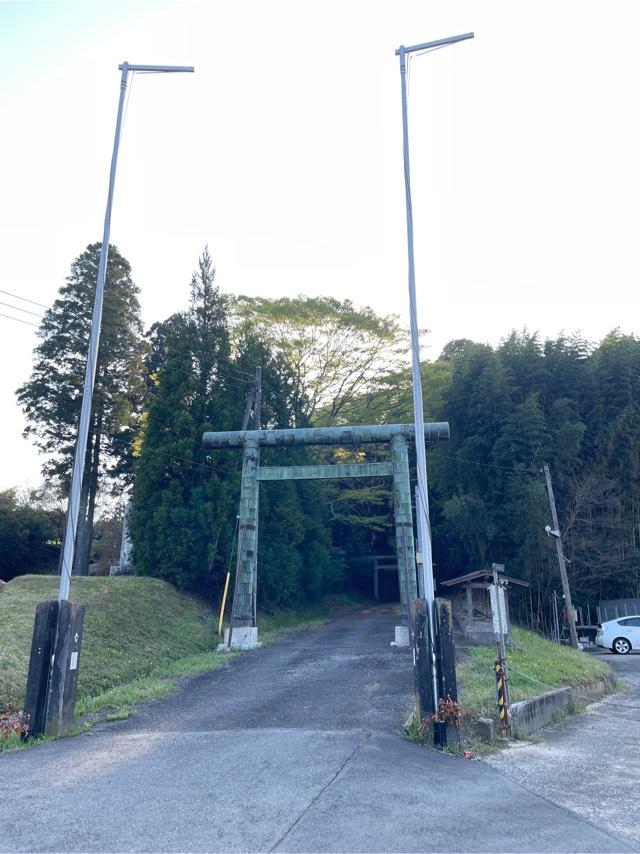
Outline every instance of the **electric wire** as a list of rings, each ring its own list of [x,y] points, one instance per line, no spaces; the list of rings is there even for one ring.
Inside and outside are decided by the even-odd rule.
[[[224,367],[216,371],[216,375],[221,377],[224,381],[227,388],[234,388],[240,391],[246,391],[251,385],[251,381],[256,378],[247,372],[242,371],[229,367]],[[10,316],[0,312],[0,317],[16,321],[40,330],[41,325],[23,319]],[[79,335],[68,330],[64,330],[64,334],[86,346],[88,340]],[[193,372],[186,368],[175,366],[171,370],[188,375],[193,375]],[[192,354],[182,353],[181,355],[187,356]],[[15,308],[19,311],[18,307],[8,306],[10,308]],[[1,301],[0,305],[7,305]],[[178,354],[176,350],[170,352]],[[246,385],[238,385],[243,382]],[[230,379],[235,382],[229,382]]]
[[[136,72],[131,70],[131,76],[126,99],[121,126],[119,137],[119,141],[121,141],[123,134],[128,110],[129,102],[133,86],[133,83]]]
[[[238,463],[231,469],[222,468],[208,463],[201,463],[191,459],[180,456],[170,451],[145,447],[143,442],[142,454],[150,453],[166,457],[173,461],[183,462],[192,467],[227,475],[232,475],[236,473]],[[107,441],[125,444],[129,444],[130,440],[123,438],[113,437],[109,437]]]
[[[236,379],[239,381],[249,383],[255,381],[255,375],[231,366],[225,366],[222,371],[237,375]],[[193,358],[195,354],[193,352],[177,350],[170,348],[164,357],[175,356],[182,356],[186,358]]]
[[[0,301],[0,305],[4,306],[13,310],[16,310],[42,319],[42,314],[37,313],[20,307],[12,305],[2,301]]]
[[[558,686],[553,686],[518,670],[507,662],[505,668],[505,669],[527,680],[537,684],[550,690],[557,690]],[[569,691],[575,696],[590,703],[594,702],[594,697],[582,694],[576,689],[569,686],[562,686],[568,688]],[[626,708],[636,710],[640,710],[640,707],[632,704],[617,704],[621,708]],[[609,703],[604,704],[609,705]]]
[[[23,319],[10,316],[0,312],[0,317],[1,317],[19,322],[23,324],[28,325],[37,329],[39,325]]]
[[[47,309],[50,307],[30,299],[17,295],[17,294],[0,289],[0,293],[4,294],[23,301],[27,302],[45,309]]]
[[[449,46],[448,44],[425,49],[420,51],[413,51],[407,54],[406,73],[406,81],[407,97],[408,99],[410,88],[410,82],[411,64],[414,57],[433,52]]]

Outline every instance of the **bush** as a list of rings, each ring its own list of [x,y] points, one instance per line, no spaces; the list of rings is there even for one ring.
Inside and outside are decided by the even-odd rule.
[[[22,735],[28,733],[28,725],[29,717],[18,705],[13,697],[7,697],[0,703],[0,741],[8,740],[13,735]]]

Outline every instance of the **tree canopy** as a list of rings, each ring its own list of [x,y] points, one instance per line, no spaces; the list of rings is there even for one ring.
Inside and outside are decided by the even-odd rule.
[[[136,292],[127,261],[113,248],[110,257],[91,435],[86,461],[83,518],[91,524],[101,477],[121,485],[133,482],[132,536],[137,569],[207,595],[218,592],[234,557],[241,454],[232,451],[204,452],[200,446],[203,430],[238,430],[258,365],[262,366],[262,427],[411,422],[414,417],[407,334],[395,316],[378,316],[372,309],[327,297],[278,298],[226,296],[219,291],[212,259],[205,249],[192,276],[189,306],[151,327],[143,343]],[[509,332],[496,347],[462,338],[447,343],[438,359],[422,363],[425,419],[450,421],[452,440],[428,451],[434,557],[439,581],[500,561],[509,573],[530,580],[537,616],[542,619],[552,590],[559,585],[554,547],[543,529],[550,519],[542,466],[550,464],[576,603],[640,593],[640,338],[614,330],[597,344],[564,333],[551,340],[525,330]],[[367,589],[371,579],[367,555],[394,553],[391,483],[375,480],[261,484],[259,596],[264,606],[304,601],[354,581]],[[45,471],[64,485],[68,481],[80,405],[83,372],[100,246],[95,243],[76,259],[60,295],[43,319],[31,377],[17,393],[29,421],[27,432],[49,456]],[[264,465],[386,459],[385,447],[263,450]],[[22,524],[33,509],[6,492],[0,506],[0,532],[21,567],[27,528],[43,544],[38,520]]]
[[[131,470],[131,443],[141,416],[145,398],[142,365],[144,348],[137,289],[132,280],[130,265],[115,247],[111,245],[107,270],[101,332],[84,473],[74,572],[87,574],[96,498],[103,477],[127,481]],[[86,362],[101,245],[95,242],[76,258],[54,304],[45,313],[38,332],[40,342],[34,350],[34,364],[31,376],[16,393],[28,422],[25,432],[47,457],[42,469],[45,476],[56,480],[68,491],[79,422]]]
[[[131,519],[135,564],[141,572],[162,577],[180,586],[209,595],[221,588],[227,569],[232,566],[239,487],[241,455],[238,451],[203,453],[201,443],[203,431],[239,430],[247,394],[252,387],[256,364],[262,367],[262,419],[265,426],[287,427],[293,418],[292,385],[296,382],[282,353],[272,346],[271,338],[244,318],[232,317],[230,300],[217,289],[213,262],[206,249],[193,276],[189,309],[154,327],[147,361],[151,400],[139,446]],[[263,490],[261,504],[260,599],[265,604],[289,603],[322,594],[334,584],[330,531],[326,523],[325,501],[318,499],[319,485],[277,484],[278,491]]]
[[[294,421],[290,426],[301,427],[315,424],[352,423],[354,414],[352,408],[357,398],[367,391],[378,376],[402,365],[408,348],[408,337],[395,316],[380,316],[368,307],[356,309],[350,300],[339,301],[328,297],[269,298],[240,296],[234,300],[234,312],[239,319],[250,324],[257,334],[267,339],[287,368],[289,393]]]

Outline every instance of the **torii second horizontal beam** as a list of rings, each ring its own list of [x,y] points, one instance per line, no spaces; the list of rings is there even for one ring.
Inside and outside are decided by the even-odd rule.
[[[299,466],[257,467],[257,481],[273,481],[307,479],[346,479],[366,477],[393,477],[393,467],[391,463],[356,463],[352,464],[334,464]]]
[[[343,426],[316,428],[294,428],[275,430],[263,430],[208,432],[203,434],[202,444],[204,448],[220,448],[243,447],[247,441],[255,441],[259,446],[324,445],[354,445],[389,442],[394,436],[399,435],[411,441],[415,434],[414,424],[394,424],[396,425]],[[449,422],[432,422],[424,425],[426,443],[432,443],[450,438]]]

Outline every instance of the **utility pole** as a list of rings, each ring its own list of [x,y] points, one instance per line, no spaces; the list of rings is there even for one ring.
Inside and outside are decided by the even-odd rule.
[[[563,552],[561,534],[557,514],[549,466],[546,463],[543,468],[545,477],[553,524],[553,530],[547,532],[555,538],[561,579],[570,634],[571,645],[574,649],[578,649],[578,641],[573,608],[566,569],[565,558]]]

